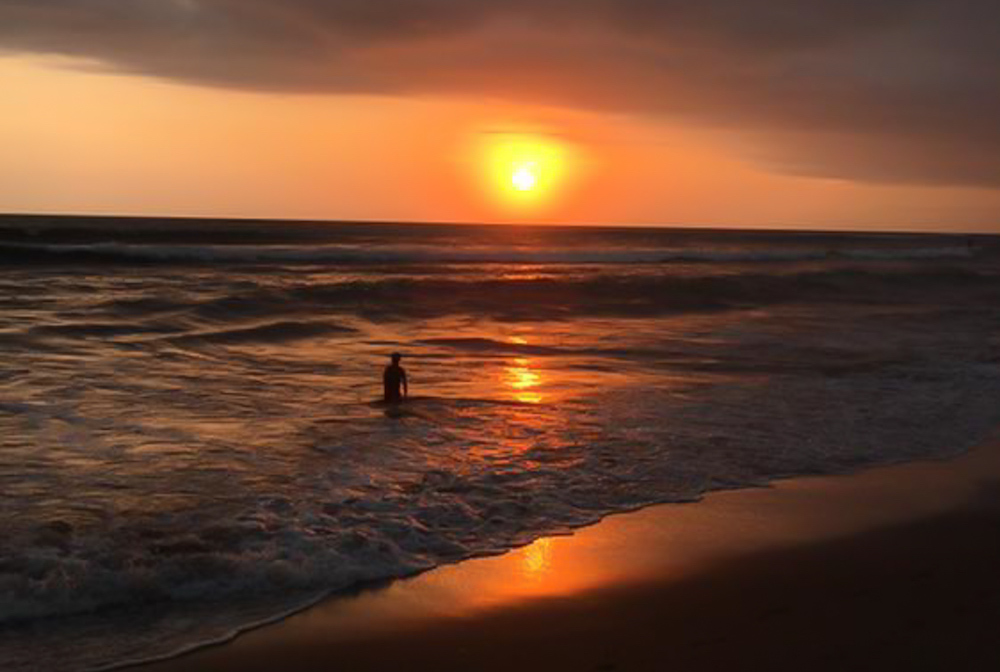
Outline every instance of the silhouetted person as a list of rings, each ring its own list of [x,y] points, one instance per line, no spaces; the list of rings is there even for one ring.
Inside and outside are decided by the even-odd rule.
[[[391,355],[392,363],[385,368],[383,376],[384,390],[384,401],[392,403],[400,402],[408,396],[408,386],[406,372],[399,364],[401,356],[398,352]]]

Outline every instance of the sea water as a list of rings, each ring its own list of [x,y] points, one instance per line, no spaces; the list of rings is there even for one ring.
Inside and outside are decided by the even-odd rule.
[[[979,237],[630,229],[9,218],[0,225],[0,667],[8,672],[39,669],[90,670],[162,656],[221,639],[340,591],[505,549],[651,503],[694,501],[711,490],[756,486],[794,475],[840,473],[879,463],[954,456],[980,440],[1000,421],[1000,274],[997,238]],[[399,410],[377,404],[388,353],[402,352],[413,399]]]

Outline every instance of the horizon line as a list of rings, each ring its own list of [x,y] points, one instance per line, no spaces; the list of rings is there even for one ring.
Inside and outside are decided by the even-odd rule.
[[[213,222],[232,224],[346,225],[399,226],[467,226],[555,228],[620,229],[651,229],[689,231],[715,230],[720,231],[748,231],[768,233],[854,234],[992,236],[1000,235],[1000,223],[993,225],[998,229],[994,232],[979,231],[894,228],[830,228],[822,226],[761,224],[735,225],[684,223],[620,223],[580,222],[565,223],[524,221],[482,222],[462,220],[436,220],[346,219],[292,217],[288,218],[265,216],[261,217],[237,216],[127,214],[117,213],[18,212],[0,212],[0,227],[14,219],[109,220],[164,220],[179,223]]]

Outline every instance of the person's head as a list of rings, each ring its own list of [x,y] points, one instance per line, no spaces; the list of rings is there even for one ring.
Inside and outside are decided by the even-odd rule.
[[[399,353],[393,353],[391,356],[391,360],[393,364],[397,364],[400,362],[402,355]]]

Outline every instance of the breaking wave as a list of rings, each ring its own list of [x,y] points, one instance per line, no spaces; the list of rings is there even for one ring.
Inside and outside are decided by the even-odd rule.
[[[895,300],[923,301],[930,297],[958,291],[996,293],[1000,288],[996,271],[954,266],[891,268],[866,266],[849,268],[821,268],[795,272],[780,268],[777,272],[705,273],[590,274],[578,276],[501,278],[484,274],[468,280],[437,276],[398,278],[390,276],[334,282],[305,281],[255,286],[209,299],[136,301],[130,298],[104,305],[107,314],[122,317],[133,311],[136,318],[154,317],[162,311],[195,315],[197,319],[223,325],[243,321],[279,321],[291,314],[306,316],[327,313],[379,320],[466,314],[517,320],[566,319],[583,316],[649,316],[777,305],[798,302],[838,302],[850,299],[869,303],[890,292]]]
[[[192,333],[172,338],[173,343],[191,343],[246,344],[261,343],[285,343],[336,334],[353,334],[353,329],[329,323],[316,321],[308,322],[283,321],[250,327]]]

